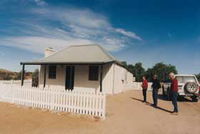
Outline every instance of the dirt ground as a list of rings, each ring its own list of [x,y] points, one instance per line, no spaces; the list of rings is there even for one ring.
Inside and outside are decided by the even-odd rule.
[[[88,118],[81,116],[76,116],[69,114],[57,113],[53,113],[36,109],[21,107],[11,104],[4,103],[0,103],[0,134],[148,134],[200,134],[200,102],[196,103],[190,101],[185,99],[178,102],[180,112],[179,115],[173,115],[169,112],[172,110],[172,105],[170,101],[166,101],[161,96],[157,105],[161,108],[155,109],[149,104],[141,103],[142,95],[141,91],[129,91],[113,96],[107,96],[107,110],[106,120],[100,120]],[[148,101],[152,104],[151,93],[152,92],[148,92]]]

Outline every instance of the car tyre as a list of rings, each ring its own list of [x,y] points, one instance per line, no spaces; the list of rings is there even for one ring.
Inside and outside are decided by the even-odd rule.
[[[192,98],[192,102],[198,102],[198,98],[199,97],[195,96],[190,97]]]
[[[186,83],[184,89],[185,87],[186,92],[193,94],[193,93],[197,92],[198,88],[198,85],[194,82],[188,82]]]

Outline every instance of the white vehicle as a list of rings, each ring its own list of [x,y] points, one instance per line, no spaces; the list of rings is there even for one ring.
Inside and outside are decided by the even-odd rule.
[[[177,74],[179,75],[175,75],[175,76],[178,81],[178,94],[179,96],[190,97],[192,98],[192,101],[197,102],[198,100],[199,95],[200,91],[200,85],[195,75],[185,75]],[[162,92],[165,97],[166,95],[169,100],[170,98],[170,90],[171,84],[169,80],[168,82],[164,82],[162,86]]]

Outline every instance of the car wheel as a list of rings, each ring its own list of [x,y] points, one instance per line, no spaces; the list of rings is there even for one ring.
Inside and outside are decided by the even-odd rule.
[[[192,98],[192,102],[198,102],[198,97],[194,96],[190,97]]]
[[[198,85],[196,83],[192,82],[188,82],[187,84],[186,82],[184,89],[185,87],[185,90],[189,93],[193,93],[197,92],[198,88]]]

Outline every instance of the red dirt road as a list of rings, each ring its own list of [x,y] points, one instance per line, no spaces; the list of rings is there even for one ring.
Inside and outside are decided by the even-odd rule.
[[[200,134],[200,102],[196,103],[184,100],[178,103],[180,111],[179,116],[171,115],[172,106],[171,102],[161,99],[159,100],[158,104],[160,108],[156,109],[152,107],[148,104],[145,104],[140,101],[142,98],[142,93],[139,91],[130,91],[113,96],[107,96],[107,113],[106,120],[102,121],[93,119],[86,118],[81,116],[75,116],[68,114],[64,113],[58,114],[40,110],[21,107],[14,105],[6,103],[0,103],[0,134],[67,134],[123,134],[178,134]],[[148,92],[148,98],[147,98],[150,103],[152,102],[151,96],[151,92]]]

